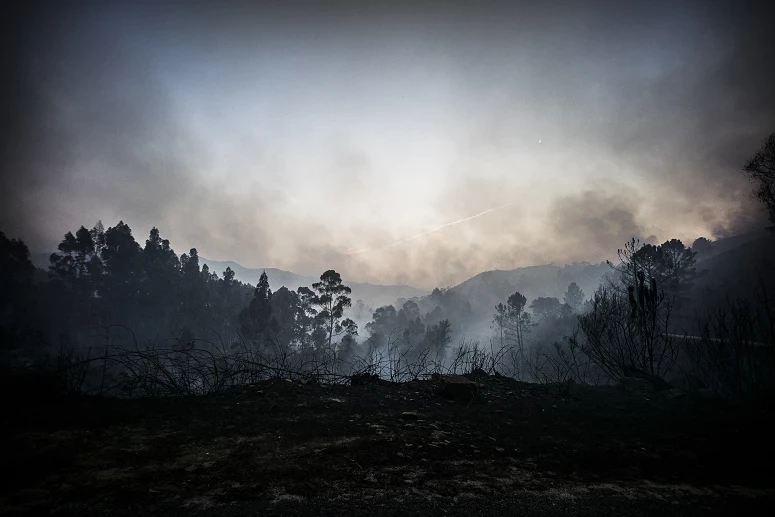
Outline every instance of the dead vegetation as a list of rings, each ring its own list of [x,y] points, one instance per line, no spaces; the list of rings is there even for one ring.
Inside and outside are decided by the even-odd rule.
[[[83,397],[19,401],[4,412],[2,452],[11,481],[4,484],[0,505],[8,514],[187,514],[218,515],[312,513],[398,514],[449,513],[606,514],[706,514],[734,508],[765,512],[774,502],[771,467],[774,457],[765,410],[732,406],[723,400],[675,390],[628,392],[616,387],[590,387],[573,383],[534,385],[479,371],[466,380],[445,378],[397,383],[362,376],[355,386],[274,379],[205,396],[126,399]],[[448,384],[476,386],[474,397],[442,396]]]

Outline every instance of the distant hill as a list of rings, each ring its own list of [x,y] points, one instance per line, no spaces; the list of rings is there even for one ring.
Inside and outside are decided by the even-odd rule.
[[[485,344],[491,333],[491,326],[496,304],[505,303],[509,296],[518,291],[526,297],[529,305],[537,297],[556,297],[562,301],[569,284],[575,282],[580,286],[586,297],[590,297],[597,288],[603,276],[612,269],[604,262],[595,265],[584,262],[561,266],[552,264],[519,268],[512,270],[494,270],[481,273],[449,289],[441,297],[433,294],[418,299],[418,305],[423,313],[432,313],[438,305],[444,316],[452,320],[454,332],[461,332],[461,336],[480,340]]]
[[[519,268],[512,270],[494,270],[481,273],[450,289],[468,300],[474,306],[485,305],[489,311],[498,303],[505,302],[510,295],[518,291],[528,298],[528,303],[538,297],[556,297],[561,300],[570,283],[576,282],[588,297],[594,292],[604,274],[611,270],[605,262],[594,264],[584,262],[561,266],[552,264]]]
[[[745,248],[746,245],[755,242],[765,242],[773,235],[769,231],[762,229],[746,233],[716,240],[712,242],[710,250],[697,256],[698,265],[706,261],[727,253],[727,252]],[[688,246],[691,243],[684,243]]]
[[[232,261],[216,261],[200,257],[200,264],[207,264],[211,270],[221,275],[228,266],[235,272],[235,276],[238,280],[255,285],[258,281],[262,272],[265,270],[273,292],[283,286],[294,290],[301,286],[309,287],[315,282],[319,281],[318,277],[306,276],[274,268],[246,268]],[[400,298],[412,298],[426,295],[429,291],[405,285],[378,285],[366,283],[352,282],[343,277],[345,284],[352,289],[352,298],[354,302],[360,299],[368,306],[374,308],[395,303]]]

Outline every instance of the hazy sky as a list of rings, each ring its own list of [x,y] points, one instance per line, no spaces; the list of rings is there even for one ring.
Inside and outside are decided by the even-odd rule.
[[[631,236],[650,239],[720,237],[760,226],[765,218],[740,170],[743,162],[775,128],[775,46],[772,15],[743,2],[625,2],[621,1],[417,3],[411,9],[394,2],[313,3],[180,3],[166,8],[138,2],[79,4],[54,9],[41,4],[19,13],[3,13],[7,72],[1,89],[7,123],[3,140],[0,229],[25,240],[33,251],[52,251],[66,231],[101,220],[108,226],[123,218],[141,244],[155,225],[180,254],[193,246],[209,258],[315,274],[334,267],[347,279],[428,287],[452,285],[480,271],[545,263],[608,259]],[[502,208],[396,245],[391,244],[497,207]]]

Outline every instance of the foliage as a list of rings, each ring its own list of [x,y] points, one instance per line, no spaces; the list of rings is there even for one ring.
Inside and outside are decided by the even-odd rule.
[[[770,221],[775,223],[775,133],[771,133],[764,141],[762,145],[749,160],[747,160],[743,167],[743,171],[753,181],[758,183],[755,193],[757,197],[769,212]]]

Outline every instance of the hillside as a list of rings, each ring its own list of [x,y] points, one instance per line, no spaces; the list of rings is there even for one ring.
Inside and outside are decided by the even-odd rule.
[[[559,266],[552,264],[519,268],[512,270],[494,270],[481,273],[441,293],[434,292],[418,300],[419,309],[425,313],[433,313],[438,305],[443,315],[451,320],[456,340],[463,338],[487,343],[492,335],[491,325],[496,304],[505,303],[509,296],[518,291],[527,298],[528,304],[538,297],[555,297],[562,301],[569,284],[575,282],[581,287],[587,297],[591,296],[599,284],[601,279],[611,269],[606,263],[592,264],[582,262],[563,266]]]
[[[695,296],[699,305],[721,302],[727,298],[741,298],[753,301],[762,287],[766,287],[770,298],[775,298],[775,235],[769,233],[753,234],[747,239],[737,239],[731,243],[726,239],[717,242],[712,254],[699,258],[696,268],[700,275],[695,284]]]
[[[602,277],[611,269],[606,263],[594,264],[584,262],[561,266],[553,264],[520,268],[512,270],[495,270],[481,273],[450,289],[470,301],[473,307],[481,306],[489,312],[498,303],[502,303],[517,290],[526,296],[529,301],[538,297],[555,297],[561,300],[570,283],[576,282],[588,297],[598,286]]]

